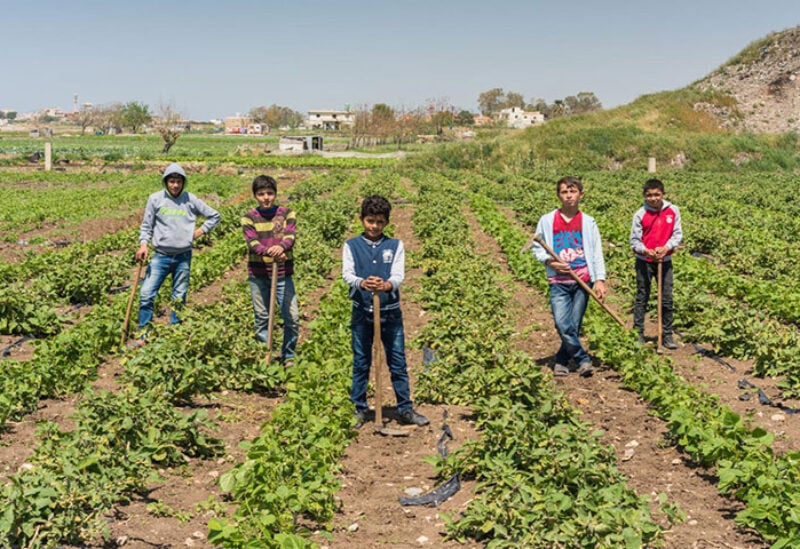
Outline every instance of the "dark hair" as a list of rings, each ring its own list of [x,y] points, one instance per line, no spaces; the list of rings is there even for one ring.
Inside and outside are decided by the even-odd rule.
[[[360,218],[363,218],[370,215],[384,216],[388,222],[391,210],[391,205],[387,199],[379,195],[372,195],[367,197],[362,201]]]
[[[264,175],[260,175],[255,177],[252,183],[252,191],[254,195],[260,190],[267,189],[277,192],[277,183],[275,179],[270,176]]]
[[[579,192],[583,192],[583,184],[581,180],[576,177],[570,176],[559,179],[556,186],[556,190],[557,194],[560,192],[561,185],[566,185],[567,188],[571,188],[573,187],[577,188]]]
[[[652,190],[656,189],[659,190],[663,193],[665,192],[665,188],[663,183],[661,180],[653,178],[646,181],[643,187],[643,191],[645,194],[648,190]]]

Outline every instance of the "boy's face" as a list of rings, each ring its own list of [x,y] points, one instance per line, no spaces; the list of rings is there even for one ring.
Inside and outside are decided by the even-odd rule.
[[[651,208],[660,210],[662,206],[663,202],[664,194],[660,189],[648,189],[644,191],[644,198],[646,202]]]
[[[584,195],[585,194],[575,186],[569,186],[566,184],[560,184],[558,192],[558,197],[563,207],[568,208],[577,208]]]
[[[272,207],[276,199],[277,194],[274,190],[266,188],[257,190],[255,194],[255,198],[258,203],[259,207],[267,209]]]
[[[184,180],[181,176],[177,175],[169,175],[166,180],[166,187],[170,195],[177,198],[181,193],[183,189]]]
[[[371,240],[377,240],[382,236],[384,229],[388,223],[388,219],[383,215],[365,215],[361,220],[364,230],[365,236]]]

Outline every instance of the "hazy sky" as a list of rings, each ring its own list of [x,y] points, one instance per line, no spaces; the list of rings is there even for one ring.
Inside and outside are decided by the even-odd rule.
[[[750,43],[769,33],[800,25],[800,0],[527,0],[229,0],[135,0],[120,2],[113,0],[0,0],[0,108],[27,112],[50,106],[71,110],[75,93],[80,103],[143,102],[154,111],[158,103],[171,103],[187,118],[201,120],[247,113],[251,107],[276,103],[303,112],[313,108],[335,109],[385,103],[398,108],[417,108],[433,100],[476,111],[478,94],[494,87],[522,93],[527,101],[539,97],[549,102],[583,91],[593,91],[606,108],[628,103],[642,94],[679,88],[708,74]]]

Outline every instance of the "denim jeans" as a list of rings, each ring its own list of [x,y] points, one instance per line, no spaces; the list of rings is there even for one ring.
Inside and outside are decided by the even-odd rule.
[[[561,345],[555,357],[555,363],[566,366],[571,358],[578,367],[592,360],[584,349],[579,339],[583,317],[588,303],[589,294],[576,283],[572,284],[550,284],[550,303],[555,325],[561,339]]]
[[[294,284],[291,275],[283,277],[279,277],[276,284],[276,299],[283,321],[283,341],[281,351],[281,359],[286,360],[294,358],[299,332],[299,308]],[[255,321],[255,329],[256,339],[262,342],[266,342],[269,317],[269,310],[271,283],[271,279],[267,277],[258,277],[248,276]]]
[[[154,252],[147,268],[145,278],[141,288],[138,324],[140,329],[144,328],[152,319],[155,299],[163,283],[168,275],[172,274],[172,302],[179,300],[185,305],[188,289],[192,251],[172,256]],[[175,324],[181,322],[174,310],[170,314],[170,323]]]
[[[650,295],[652,279],[657,279],[658,262],[650,262],[637,258],[635,262],[637,292],[634,307],[634,328],[643,335],[644,331],[645,314]],[[673,276],[672,261],[664,261],[662,268],[662,335],[671,335],[673,330],[674,313],[673,304]]]
[[[397,413],[403,413],[412,409],[412,405],[405,353],[404,330],[401,309],[393,309],[381,312],[381,338],[397,403]],[[372,347],[374,336],[373,314],[360,308],[353,307],[351,317],[351,339],[353,354],[353,367],[351,393],[350,398],[357,410],[365,411],[369,408],[366,397],[372,358]]]

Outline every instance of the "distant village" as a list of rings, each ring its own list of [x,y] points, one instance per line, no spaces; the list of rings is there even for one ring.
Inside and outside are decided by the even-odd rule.
[[[37,124],[80,123],[79,118],[84,110],[93,108],[91,104],[85,103],[82,108],[69,111],[55,107],[22,114],[10,109],[0,109],[0,127],[16,124],[32,125]],[[545,115],[538,111],[528,111],[519,107],[502,108],[490,116],[479,114],[472,114],[471,124],[477,127],[494,126],[501,126],[518,129],[522,129],[546,122]],[[355,127],[357,110],[321,110],[308,110],[306,119],[295,129],[326,131],[339,131]],[[269,133],[270,128],[267,124],[255,121],[253,117],[236,114],[222,120],[212,119],[207,122],[223,129],[224,133],[234,135],[263,135]],[[193,122],[180,120],[180,125],[189,125]]]

